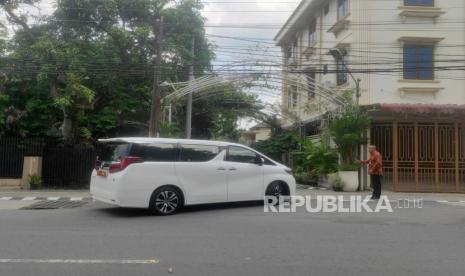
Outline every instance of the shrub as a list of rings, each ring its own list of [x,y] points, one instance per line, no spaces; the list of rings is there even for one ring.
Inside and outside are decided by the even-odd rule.
[[[37,175],[29,175],[28,182],[31,190],[32,189],[40,189],[42,186],[42,180],[41,176]]]
[[[335,144],[340,155],[343,168],[350,168],[355,162],[357,155],[357,151],[359,146],[366,143],[368,141],[364,134],[370,125],[370,120],[367,114],[358,107],[350,106],[341,115],[330,123],[329,132]]]
[[[338,168],[338,155],[337,151],[328,147],[322,142],[316,143],[312,142],[311,146],[305,146],[306,150],[307,150],[307,154],[306,158],[308,163],[313,167],[311,171],[314,175],[326,175],[332,173],[337,172]]]
[[[321,175],[326,175],[330,173],[336,172],[338,169],[338,156],[337,151],[328,147],[322,142],[316,142],[305,140],[301,142],[302,144],[303,152],[293,153],[294,167],[295,172],[307,172],[311,173],[317,177]]]
[[[316,186],[318,182],[318,175],[315,175],[310,172],[297,172],[293,174],[295,178],[297,183],[300,184]]]
[[[292,134],[284,134],[280,135],[274,136],[265,141],[257,142],[254,146],[255,149],[259,151],[273,159],[280,162],[283,162],[282,158],[283,154],[285,154],[297,149],[299,144],[299,142],[296,136]]]

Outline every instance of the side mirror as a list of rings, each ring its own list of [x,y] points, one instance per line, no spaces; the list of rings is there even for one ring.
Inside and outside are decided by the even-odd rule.
[[[261,157],[257,155],[255,158],[254,163],[260,166],[262,166],[264,163],[264,159]]]

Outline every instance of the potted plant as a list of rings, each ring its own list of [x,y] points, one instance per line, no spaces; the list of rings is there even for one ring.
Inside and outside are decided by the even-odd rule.
[[[340,165],[338,174],[344,185],[344,191],[356,191],[358,188],[358,173],[359,165],[356,161],[358,157],[358,149],[362,144],[366,144],[367,140],[365,134],[370,125],[370,120],[367,114],[358,107],[352,106],[348,106],[346,110],[330,123],[329,132],[336,146],[336,148],[340,156]]]

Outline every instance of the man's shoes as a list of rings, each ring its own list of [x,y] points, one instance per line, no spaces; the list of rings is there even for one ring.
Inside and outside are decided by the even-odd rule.
[[[371,200],[379,200],[381,198],[377,197],[371,197]]]

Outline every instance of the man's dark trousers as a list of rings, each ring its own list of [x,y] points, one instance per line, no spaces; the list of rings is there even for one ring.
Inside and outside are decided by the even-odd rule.
[[[373,189],[372,199],[379,199],[381,195],[381,180],[382,176],[381,175],[377,175],[373,174],[371,176],[371,181]]]

